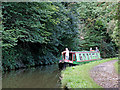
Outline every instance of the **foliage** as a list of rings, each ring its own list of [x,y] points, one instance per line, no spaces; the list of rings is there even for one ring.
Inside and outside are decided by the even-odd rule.
[[[72,67],[68,67],[64,70],[62,72],[62,82],[61,80],[62,84],[62,87],[67,87],[68,89],[71,88],[102,88],[102,87],[96,84],[91,77],[90,78],[89,72],[93,67],[99,64],[109,61],[117,59],[118,58],[108,58],[110,59],[106,59],[97,61],[91,62],[87,64],[80,65]]]
[[[80,48],[84,50],[87,49],[88,51],[90,47],[91,49],[91,46],[94,50],[96,46],[97,47],[100,49],[102,57],[112,57],[116,56],[116,55],[118,52],[118,48],[115,43],[112,39],[110,32],[109,34],[110,29],[114,29],[112,28],[113,27],[109,28],[109,21],[110,23],[112,19],[113,20],[115,12],[114,12],[116,9],[117,8],[113,6],[116,6],[116,3],[109,3],[111,2],[107,3],[104,2],[100,3],[96,2],[92,3],[81,2],[77,4],[78,9],[77,10],[79,15],[78,16],[80,19],[81,23],[79,24],[80,30],[80,45],[78,46],[82,47]],[[113,34],[114,35],[116,36],[117,35]],[[111,24],[110,26],[112,26]]]
[[[110,34],[113,39],[114,42],[115,40],[116,45],[119,46],[120,46],[120,40],[119,42],[120,38],[120,32],[119,28],[120,22],[119,21],[120,15],[119,11],[120,13],[119,8],[120,8],[119,5],[120,7],[120,2],[117,4],[116,4],[115,8],[117,9],[113,12],[116,13],[114,15],[114,19],[110,21],[112,22],[109,23],[109,29],[111,30]]]
[[[3,27],[2,36],[3,58],[3,67],[7,69],[12,69],[22,67],[28,67],[36,65],[43,65],[56,63],[58,61],[57,57],[58,58],[63,50],[67,47],[71,50],[89,50],[90,47],[97,47],[100,49],[102,57],[112,57],[116,56],[118,47],[119,43],[118,26],[117,20],[119,16],[117,16],[117,12],[115,12],[115,11],[117,7],[117,3],[113,3],[107,2],[109,3],[101,2],[103,3],[91,2],[37,2],[3,2],[2,5]],[[113,25],[109,23],[113,21],[117,24]],[[115,28],[112,30],[113,26]],[[79,30],[78,27],[78,23],[79,25]]]
[[[74,14],[69,12],[71,10],[67,8],[61,3],[43,2],[39,3],[35,2],[12,2],[8,3],[4,2],[2,6],[3,22],[4,30],[2,34],[3,34],[3,40],[2,44],[3,48],[3,66],[5,70],[17,68],[22,67],[28,67],[36,65],[41,65],[56,63],[60,54],[60,52],[64,50],[65,46],[72,50],[75,50],[76,44],[73,44],[77,42],[75,40],[77,37],[78,32],[77,23],[77,19],[78,18],[74,17]]]

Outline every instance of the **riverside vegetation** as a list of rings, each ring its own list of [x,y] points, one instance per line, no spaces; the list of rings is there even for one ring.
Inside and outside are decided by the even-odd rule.
[[[117,61],[114,65],[116,73],[119,74],[120,74],[120,71],[118,69],[118,63]]]
[[[74,50],[80,51],[85,50],[89,50],[90,47],[98,47],[100,51],[103,58],[114,57],[118,54],[119,36],[120,38],[118,26],[119,22],[118,19],[120,16],[118,12],[117,11],[118,7],[118,3],[102,2],[103,3],[95,2],[94,3],[88,2],[34,2],[3,2],[2,5],[2,22],[3,26],[2,35],[2,62],[3,70],[20,69],[18,68],[24,67],[28,67],[40,65],[47,65],[55,63],[59,62],[58,61],[58,56],[59,58],[61,53],[67,46],[70,50]]]

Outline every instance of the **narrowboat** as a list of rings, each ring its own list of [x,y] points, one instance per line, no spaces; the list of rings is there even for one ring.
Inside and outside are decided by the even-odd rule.
[[[61,60],[59,60],[59,68],[63,68],[64,64],[66,65],[67,64],[72,65],[76,65],[85,63],[93,61],[100,60],[101,59],[100,52],[98,51],[93,51],[95,50],[91,51],[69,51],[69,58],[67,61],[66,56],[66,52],[63,52],[61,56]]]

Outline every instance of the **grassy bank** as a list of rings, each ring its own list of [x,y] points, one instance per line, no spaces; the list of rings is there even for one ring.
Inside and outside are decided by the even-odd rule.
[[[118,59],[116,58],[111,58],[107,59],[96,61],[86,64],[76,66],[72,67],[67,67],[66,69],[62,71],[62,77],[61,84],[62,82],[62,87],[73,88],[102,88],[102,87],[96,84],[92,79],[89,74],[89,71],[95,66],[101,63],[102,63],[113,60]]]
[[[119,73],[120,75],[120,72],[118,72],[118,62],[115,62],[114,66],[115,68],[116,73],[118,74]]]

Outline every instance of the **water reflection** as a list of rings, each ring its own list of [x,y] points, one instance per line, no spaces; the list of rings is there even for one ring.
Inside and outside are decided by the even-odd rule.
[[[5,88],[56,88],[60,87],[60,82],[59,80],[60,72],[58,68],[58,65],[51,65],[47,66],[43,66],[35,68],[25,69],[23,69],[21,70],[8,72],[3,75],[2,83],[2,87]]]

